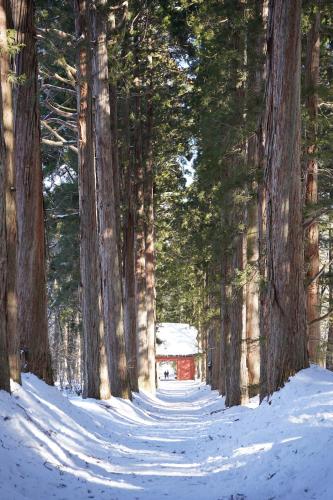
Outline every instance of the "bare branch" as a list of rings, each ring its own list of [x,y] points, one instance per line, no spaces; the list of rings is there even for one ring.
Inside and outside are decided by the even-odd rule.
[[[311,279],[307,284],[306,286],[308,287],[309,286],[321,276],[325,270],[326,267],[330,266],[333,262],[333,257],[329,262],[323,265],[323,266],[315,276],[311,278]]]
[[[333,103],[331,102],[322,102],[318,104],[318,107],[320,108],[324,107],[322,108],[326,108],[333,109]]]
[[[303,221],[303,229],[306,230],[310,228],[317,220],[319,217],[331,211],[332,209],[332,207],[324,207],[315,212],[312,216],[308,218]]]
[[[45,121],[41,121],[42,126],[46,128],[50,133],[54,135],[54,137],[59,140],[58,141],[54,141],[47,139],[43,138],[42,142],[51,146],[58,147],[60,147],[68,145],[71,150],[78,154],[78,150],[77,147],[73,146],[71,142],[70,141],[66,141],[62,136],[49,125]]]
[[[53,74],[55,75],[51,75],[55,78],[60,81],[64,83],[66,83],[74,87],[75,87],[76,82],[72,79],[67,79],[63,77],[57,73]]]
[[[57,62],[66,72],[68,77],[71,81],[75,81],[76,73],[76,68],[72,66],[66,61],[62,58],[61,58],[57,60]]]
[[[53,214],[49,215],[50,218],[55,220],[59,220],[70,217],[77,216],[79,215],[79,212],[72,212],[74,213],[64,214],[59,214],[57,215]]]
[[[48,139],[43,138],[42,141],[42,143],[50,146],[55,147],[61,148],[65,146],[69,146],[69,148],[77,154],[78,154],[78,151],[76,147],[71,144],[73,143],[66,141],[55,141]]]
[[[326,319],[333,314],[333,309],[330,309],[326,314],[320,317],[316,318],[313,320],[309,322],[308,321],[308,326],[310,326],[318,322],[322,321]]]
[[[53,89],[58,91],[70,93],[76,95],[76,91],[71,88],[66,88],[50,84],[43,84],[42,87],[42,89]]]
[[[48,28],[42,29],[44,28],[37,28],[37,33],[48,34],[46,33],[51,33],[55,34],[60,38],[65,39],[69,39],[73,40],[74,38],[74,36],[73,35],[58,29],[54,28]]]
[[[49,74],[45,69],[41,68],[40,67],[40,72],[47,78],[51,80],[55,79],[58,80],[58,81],[75,88],[76,84],[76,83],[75,79],[72,78],[68,79],[62,76],[57,73],[52,73],[52,75]]]
[[[62,120],[61,118],[55,117],[50,117],[44,120],[45,121],[48,123],[51,122],[55,122],[62,126],[70,129],[74,131],[75,132],[77,132],[77,126],[76,122],[72,121]]]
[[[76,119],[76,113],[65,111],[60,109],[56,106],[52,104],[51,104],[49,100],[45,100],[44,104],[46,107],[60,116],[64,117],[65,118],[69,118]]]

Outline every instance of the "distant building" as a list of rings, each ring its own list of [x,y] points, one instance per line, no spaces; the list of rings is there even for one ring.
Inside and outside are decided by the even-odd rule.
[[[185,380],[194,380],[196,377],[197,368],[196,364],[200,353],[197,338],[198,334],[197,329],[186,324],[178,323],[161,323],[157,325],[156,342],[156,360],[158,377],[164,380],[164,372],[168,371],[170,379]]]

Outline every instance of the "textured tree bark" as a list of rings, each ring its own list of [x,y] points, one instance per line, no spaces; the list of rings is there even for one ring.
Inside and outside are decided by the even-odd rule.
[[[307,177],[305,199],[306,206],[316,205],[318,201],[318,162],[315,156],[316,150],[318,109],[318,100],[317,89],[319,81],[320,37],[320,11],[313,13],[312,24],[307,37],[307,45],[305,85],[307,95],[306,102],[309,119],[309,123],[307,133],[307,151],[308,155],[307,168]],[[313,279],[319,272],[320,267],[319,254],[319,227],[316,221],[306,232],[305,256],[306,268],[306,277],[310,284],[307,288],[306,292],[307,318],[308,324],[320,316],[320,303],[318,279]],[[316,322],[308,326],[308,345],[310,361],[324,366],[324,353],[321,345],[320,322]]]
[[[306,318],[303,274],[304,270],[302,216],[300,148],[300,36],[301,0],[277,0],[270,3],[267,54],[266,113],[264,125],[265,139],[265,175],[267,214],[267,229],[266,233],[267,261],[267,393],[270,394],[284,385],[290,376],[308,365],[306,342]]]
[[[246,403],[248,400],[248,377],[246,361],[247,355],[246,330],[246,286],[230,285],[230,294],[228,306],[230,310],[230,335],[229,358],[230,384],[226,394],[226,406],[232,406]],[[236,236],[231,260],[232,264],[232,270],[245,271],[247,262],[246,255],[246,234],[243,233]]]
[[[98,244],[97,212],[96,203],[96,183],[93,139],[92,116],[92,88],[91,83],[92,73],[90,49],[91,43],[89,24],[88,0],[74,0],[76,19],[76,31],[77,37],[80,42],[78,46],[77,65],[78,84],[77,88],[78,110],[78,135],[79,169],[80,226],[81,241],[80,248],[80,265],[82,293],[82,320],[84,344],[84,396],[99,399],[108,399],[111,395],[108,367],[107,350],[105,340],[102,304],[102,298]]]
[[[222,321],[222,333],[221,354],[222,358],[221,362],[223,365],[223,377],[220,392],[226,396],[226,405],[229,406],[229,396],[231,392],[231,355],[230,357],[231,349],[231,325],[230,304],[232,296],[231,277],[231,258],[227,251],[223,257],[222,266],[221,301]]]
[[[252,397],[259,393],[260,369],[259,316],[259,295],[258,262],[259,256],[258,233],[258,208],[257,199],[251,199],[247,209],[247,261],[249,266],[251,266],[251,275],[246,285],[246,328],[247,350],[247,361],[249,389],[249,396]]]
[[[10,379],[8,353],[7,338],[7,313],[6,306],[7,302],[6,297],[7,287],[6,283],[7,279],[7,255],[6,232],[5,179],[6,159],[6,152],[4,139],[3,120],[2,97],[2,88],[0,94],[0,390],[4,390],[10,393]],[[6,34],[6,19],[4,15],[3,6],[0,1],[0,64],[1,78],[4,76],[2,70],[2,59],[8,55],[3,50],[7,40],[5,40]]]
[[[93,72],[95,109],[95,135],[97,186],[98,216],[100,237],[99,238],[99,249],[101,265],[104,318],[104,325],[106,336],[107,347],[109,351],[109,366],[112,395],[125,398],[131,397],[126,361],[121,279],[118,251],[118,243],[116,229],[116,220],[115,197],[113,177],[110,113],[110,106],[108,76],[108,60],[106,31],[107,9],[107,0],[98,0],[93,14],[94,66]]]
[[[151,82],[147,98],[147,124],[146,128],[147,146],[145,168],[145,183],[144,181],[145,197],[145,251],[146,273],[146,297],[147,319],[148,358],[148,365],[149,387],[150,392],[155,392],[156,385],[155,368],[155,345],[156,341],[155,322],[155,246],[154,223],[153,164],[153,108]]]
[[[248,353],[247,334],[247,303],[246,299],[247,295],[247,290],[245,284],[239,292],[241,300],[241,309],[240,307],[241,315],[241,326],[239,344],[240,342],[239,350],[240,354],[239,371],[240,404],[244,404],[248,402],[249,396],[249,384],[247,360]],[[245,273],[247,269],[247,235],[245,233],[240,235],[239,247],[240,267]]]
[[[221,341],[221,337],[217,322],[216,320],[213,320],[211,327],[211,334],[213,338],[212,345],[213,348],[212,353],[211,381],[212,389],[217,390],[219,389],[220,371],[220,362],[219,364],[220,357],[219,355],[221,347],[220,348]]]
[[[117,88],[116,82],[109,85],[110,103],[110,115],[112,154],[113,176],[115,198],[116,218],[116,231],[118,236],[118,256],[120,267],[120,272],[121,274],[122,254],[122,248],[120,234],[121,236],[121,202],[122,204],[121,188],[122,184],[121,180],[119,164],[118,137],[118,111]]]
[[[23,46],[14,59],[16,78],[24,77],[24,82],[16,84],[14,93],[15,109],[15,141],[16,189],[18,224],[18,266],[17,283],[18,297],[18,328],[21,346],[23,371],[32,372],[49,384],[53,382],[48,336],[46,283],[45,240],[43,200],[43,184],[40,145],[40,125],[37,54],[36,49],[36,34],[34,18],[34,2],[30,0],[11,0],[11,6],[13,25],[16,32],[16,42]]]
[[[266,240],[267,225],[266,200],[266,188],[263,180],[258,183],[258,267],[260,280],[259,287],[259,331],[260,361],[260,374],[259,389],[261,400],[267,393],[267,317],[268,302],[267,285],[267,263]],[[264,169],[264,136],[263,125],[264,117],[262,116],[259,121],[258,127],[256,133],[257,137],[258,169],[263,175]],[[264,0],[262,6],[262,21],[264,25],[265,31],[267,31],[268,8],[268,0]],[[266,76],[266,66],[263,70],[263,79],[265,82]],[[264,51],[266,51],[266,41],[264,41]]]
[[[4,177],[5,187],[6,246],[7,250],[6,306],[7,324],[7,337],[10,377],[16,382],[21,383],[19,346],[20,342],[17,321],[18,316],[17,303],[17,219],[16,192],[16,177],[14,131],[14,118],[12,88],[11,84],[9,80],[10,70],[6,29],[8,29],[9,23],[7,19],[10,8],[8,1],[0,0],[0,33],[1,57],[0,64],[1,76],[0,80],[1,88],[3,137],[5,149],[4,161],[5,167],[5,173]]]
[[[332,318],[330,318],[328,333],[327,345],[326,356],[326,369],[333,371],[333,325]],[[332,262],[333,255],[332,242],[332,230],[329,230],[329,261]],[[333,288],[331,282],[329,285],[329,310],[333,309]],[[332,276],[333,268],[332,264],[330,264],[329,271],[329,275]]]
[[[206,384],[211,386],[212,390],[213,388],[213,354],[215,346],[215,343],[214,334],[212,329],[209,324],[208,328],[207,341],[207,362],[206,360],[207,369]]]
[[[259,289],[259,325],[260,335],[259,339],[260,349],[260,376],[259,389],[261,400],[267,393],[267,322],[268,316],[267,312],[268,306],[267,283],[267,266],[266,243],[266,227],[267,223],[266,210],[266,190],[264,184],[259,184],[258,189],[258,231],[259,239],[258,243],[259,257],[259,267],[260,281],[261,281]],[[261,126],[259,128],[260,160],[262,165],[264,154],[262,144],[262,131]]]
[[[6,228],[5,221],[4,172],[4,163],[1,158],[0,163],[0,390],[4,390],[10,393],[10,380],[8,354],[7,341],[7,328],[6,305],[6,288],[7,266],[6,236],[5,229]],[[1,143],[0,150],[0,154],[2,159],[4,150]],[[0,130],[0,134],[2,137],[2,129]],[[0,140],[2,143],[2,138],[0,136]]]
[[[142,139],[141,108],[140,84],[137,76],[136,81],[135,108],[136,120],[134,130],[136,182],[136,253],[135,257],[136,275],[136,307],[137,319],[136,323],[137,333],[137,358],[138,380],[139,390],[150,391],[150,385],[148,355],[147,309],[146,296],[146,272],[145,239],[145,220],[144,185],[144,167],[143,162]]]
[[[126,349],[131,389],[138,393],[137,350],[136,325],[136,297],[135,274],[135,205],[134,171],[133,158],[131,152],[130,130],[129,113],[130,115],[129,102],[129,95],[127,97],[124,108],[124,129],[125,133],[124,156],[124,161],[125,179],[124,186],[125,190],[124,197],[126,200],[126,210],[125,221],[123,231],[123,270],[124,292],[124,317],[125,327]]]
[[[207,332],[203,326],[204,325],[200,324],[198,330],[199,331],[198,338],[199,351],[203,353],[201,357],[200,358],[200,377],[202,382],[206,382],[207,378],[207,347],[208,341],[207,336]]]
[[[219,384],[218,388],[219,392],[222,396],[225,396],[227,383],[226,384],[227,370],[227,343],[229,327],[229,318],[227,306],[227,293],[226,289],[227,281],[227,263],[224,257],[221,262],[221,281],[220,285],[221,301],[220,312],[221,316],[220,335],[219,363]],[[223,210],[221,214],[222,223],[223,225],[225,219]]]
[[[230,322],[229,369],[229,385],[226,392],[226,406],[232,406],[246,403],[248,399],[247,347],[247,305],[246,296],[247,250],[247,238],[246,231],[239,227],[239,221],[245,221],[246,209],[246,202],[242,200],[246,191],[234,187],[228,196],[229,200],[227,207],[228,211],[227,216],[233,236],[230,260],[230,293],[228,303]],[[242,71],[247,59],[247,34],[241,31],[233,40],[234,48],[242,54],[244,60],[231,62],[230,69],[234,91],[234,99],[242,113],[241,126],[246,112],[246,91],[242,77]],[[236,170],[246,163],[246,146],[245,141],[242,145],[242,154],[240,158],[234,157],[229,166],[232,179]],[[240,15],[245,18],[245,2],[239,0],[235,5]]]
[[[214,316],[210,319],[208,329],[208,344],[207,348],[208,352],[207,360],[208,358],[207,368],[208,366],[207,374],[207,378],[213,390],[219,390],[221,373],[220,372],[221,365],[220,364],[221,340],[221,331],[220,333],[221,319],[220,314],[217,314],[219,307],[216,296],[213,292],[208,294],[208,307],[210,311],[214,311]],[[215,276],[213,268],[209,274],[209,283],[215,283]]]
[[[260,285],[259,274],[259,226],[258,207],[259,195],[257,182],[253,182],[251,188],[253,192],[252,196],[247,206],[247,259],[251,272],[247,282],[246,288],[247,340],[248,345],[247,360],[249,383],[249,396],[252,397],[258,394],[260,389],[260,330],[259,307]],[[259,31],[257,25],[252,36],[254,39],[248,42],[254,44],[256,60],[252,72],[250,69],[248,94],[250,101],[254,99],[255,103],[259,102],[263,90],[264,74],[264,65],[261,61],[265,52],[265,42],[264,29],[267,19],[267,0],[256,0],[254,8],[255,16],[260,20]],[[260,139],[258,129],[256,133],[251,136],[248,142],[247,161],[250,168],[254,168],[257,173],[260,167],[259,149]]]

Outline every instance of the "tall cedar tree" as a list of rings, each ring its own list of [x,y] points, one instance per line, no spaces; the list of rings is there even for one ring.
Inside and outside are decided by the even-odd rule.
[[[45,245],[42,174],[40,146],[40,124],[37,57],[34,2],[30,0],[11,0],[13,25],[16,35],[16,42],[20,48],[15,58],[15,71],[18,82],[15,88],[15,144],[16,184],[18,227],[18,268],[17,279],[18,301],[18,327],[20,338],[23,369],[35,374],[49,384],[53,383],[48,337],[46,283]]]
[[[261,393],[261,397],[271,393],[283,386],[290,376],[308,365],[306,334],[306,317],[305,304],[302,211],[300,147],[300,79],[301,57],[300,46],[301,0],[277,0],[269,3],[269,12],[267,50],[267,73],[264,129],[265,145],[265,184],[267,209],[266,234],[267,260],[267,308],[266,357],[263,361],[266,365],[266,391]]]
[[[7,252],[6,223],[6,176],[7,178],[6,142],[8,146],[8,137],[5,143],[4,118],[4,112],[8,112],[8,96],[2,94],[8,90],[2,83],[0,95],[0,390],[5,390],[10,392],[10,379],[8,355],[7,322],[7,273],[12,271],[8,269]],[[0,0],[0,73],[1,82],[8,79],[8,67],[7,26],[5,6],[5,2]]]
[[[258,181],[253,179],[248,189],[252,193],[246,207],[247,247],[247,261],[250,268],[250,274],[246,284],[246,314],[247,360],[249,391],[250,398],[259,393],[260,375],[260,326],[259,303],[260,292],[259,273],[259,225],[258,202]],[[255,21],[259,22],[259,28],[250,30],[248,43],[252,45],[252,53],[257,63],[250,67],[247,86],[248,90],[249,108],[252,100],[255,104],[261,101],[264,82],[264,60],[265,46],[264,26],[267,19],[267,0],[259,0],[255,2],[254,11]],[[256,132],[249,137],[247,148],[247,160],[248,168],[258,172],[260,168],[260,143],[259,124],[256,123]]]
[[[1,77],[2,121],[5,151],[4,159],[5,165],[5,204],[6,226],[7,264],[6,295],[7,331],[8,353],[9,359],[10,377],[16,382],[21,383],[20,348],[20,341],[17,322],[18,318],[17,289],[17,220],[16,187],[15,145],[14,134],[14,111],[13,104],[12,85],[10,79],[10,60],[8,47],[6,30],[11,26],[11,11],[9,1],[2,0],[0,4],[1,10],[1,42],[3,50],[1,54]]]
[[[76,34],[79,41],[77,59],[78,138],[79,187],[80,209],[80,256],[82,315],[82,323],[84,342],[84,374],[85,378],[84,391],[84,396],[100,399],[108,399],[111,394],[105,338],[102,305],[100,268],[98,246],[98,230],[96,204],[96,185],[92,112],[92,72],[89,6],[88,0],[75,0],[74,4],[76,19]]]
[[[155,375],[155,274],[155,243],[154,220],[154,178],[153,163],[154,159],[153,154],[153,119],[154,115],[153,102],[153,84],[152,80],[153,76],[151,68],[150,69],[148,88],[146,95],[147,104],[146,109],[147,124],[146,129],[146,147],[145,180],[144,186],[145,196],[145,249],[146,271],[146,297],[147,319],[148,355],[148,370],[150,391],[154,392],[156,386]]]
[[[142,110],[141,83],[139,73],[135,78],[135,113],[134,136],[135,162],[136,186],[136,197],[135,260],[136,272],[135,276],[136,280],[136,324],[138,384],[139,390],[150,391],[150,386],[148,352],[147,317],[146,290],[146,269],[145,246],[145,214],[144,191],[144,169],[143,146],[142,121],[141,116]],[[136,64],[138,68],[137,53],[136,55]]]
[[[124,196],[125,212],[123,228],[123,271],[124,293],[124,317],[126,341],[126,348],[131,389],[136,392],[139,390],[138,383],[137,360],[136,310],[135,251],[135,232],[136,210],[134,171],[135,167],[132,156],[130,125],[130,101],[129,92],[124,96],[123,117],[123,127],[124,131],[123,144],[123,167],[125,175],[124,186]]]
[[[311,17],[311,26],[307,36],[307,45],[305,75],[305,82],[306,102],[309,119],[307,134],[307,152],[308,156],[307,165],[307,175],[305,199],[307,207],[310,207],[317,204],[318,200],[318,159],[316,158],[317,142],[318,116],[318,95],[320,52],[320,16],[319,5]],[[305,249],[306,277],[308,282],[306,298],[307,306],[308,336],[309,339],[308,344],[310,361],[323,364],[323,356],[320,343],[321,339],[320,322],[316,321],[320,315],[320,299],[318,278],[318,274],[320,269],[319,250],[319,226],[318,221],[315,221],[306,231]]]
[[[101,268],[104,319],[105,336],[108,353],[112,395],[124,398],[130,398],[129,380],[126,359],[121,277],[119,260],[116,217],[115,196],[113,176],[110,110],[109,81],[107,42],[107,0],[98,0],[92,8],[93,44],[93,94],[95,105],[94,113],[96,169],[97,177],[97,201],[99,224],[99,249]]]

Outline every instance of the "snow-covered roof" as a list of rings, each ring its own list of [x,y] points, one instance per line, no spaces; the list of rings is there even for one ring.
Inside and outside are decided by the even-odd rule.
[[[174,355],[190,355],[197,354],[199,350],[197,339],[198,332],[196,328],[184,323],[161,323],[157,325],[157,333],[156,352],[157,356]]]

